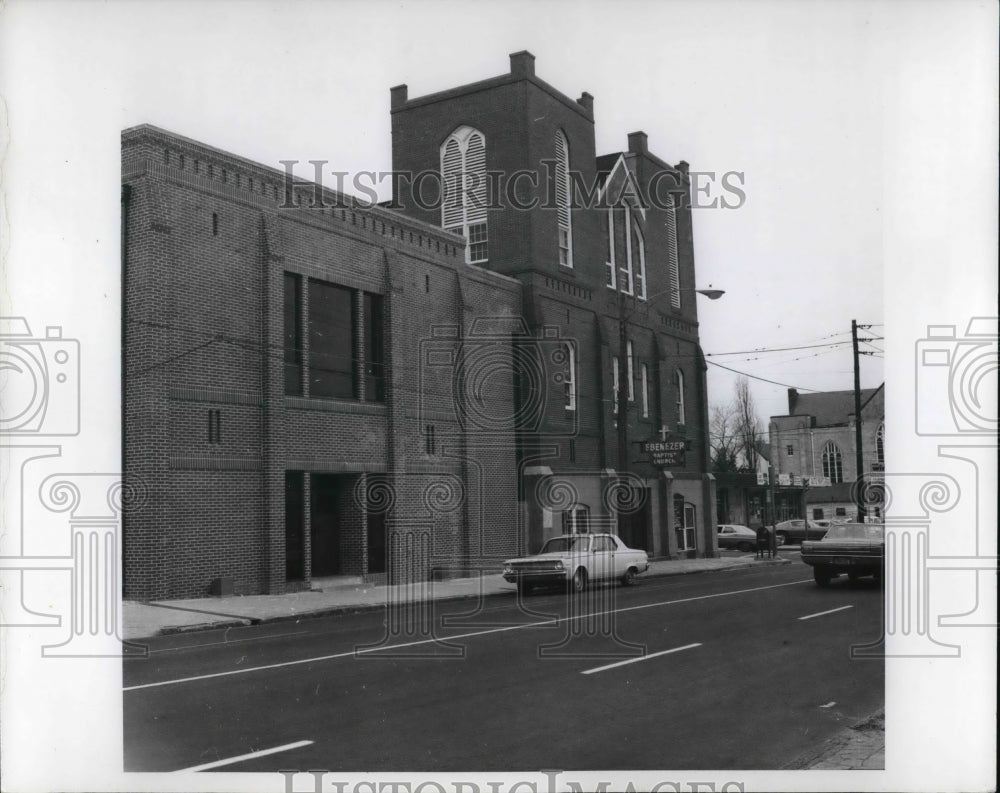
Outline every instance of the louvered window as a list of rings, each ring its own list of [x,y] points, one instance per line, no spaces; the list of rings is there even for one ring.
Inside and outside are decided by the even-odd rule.
[[[668,196],[668,205],[666,211],[667,253],[668,277],[671,305],[675,308],[680,308],[680,296],[679,273],[677,227],[676,212],[673,196]]]
[[[467,261],[471,263],[482,263],[488,261],[487,204],[487,189],[485,139],[482,133],[464,125],[456,130],[445,142],[441,149],[441,170],[443,186],[442,217],[442,228],[464,235],[468,240]]]
[[[568,145],[565,137],[561,131],[557,131],[555,138],[556,166],[555,177],[555,194],[557,211],[559,258],[560,265],[573,268],[571,206],[569,184],[569,160]]]

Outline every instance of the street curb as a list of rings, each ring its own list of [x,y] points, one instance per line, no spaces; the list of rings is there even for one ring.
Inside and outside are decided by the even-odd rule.
[[[218,629],[237,627],[243,627],[255,624],[252,618],[242,618],[218,622],[209,622],[186,625],[166,626],[160,629],[156,635],[170,635]],[[136,641],[153,637],[138,637],[135,639],[129,639],[129,641]]]
[[[807,770],[821,762],[825,758],[838,752],[848,745],[857,740],[860,733],[869,729],[865,725],[877,719],[884,719],[884,708],[881,708],[856,722],[825,741],[818,749],[814,749],[804,753],[782,766],[780,770]],[[884,725],[882,729],[882,740],[884,746]]]
[[[268,624],[370,612],[387,609],[387,602],[330,606],[293,614],[287,614],[264,617],[244,617],[217,622],[207,622],[188,625],[163,627],[151,636],[138,636],[128,638],[130,642],[162,636],[205,631],[226,628]],[[771,566],[792,564],[790,559],[755,560],[718,569],[676,570],[644,573],[641,578],[660,578],[674,576],[741,570],[764,565]],[[514,589],[498,592],[452,595],[431,599],[435,602],[449,602],[475,599],[482,597],[508,596],[514,594]]]

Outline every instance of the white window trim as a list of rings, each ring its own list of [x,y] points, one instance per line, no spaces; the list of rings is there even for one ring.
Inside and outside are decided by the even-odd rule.
[[[644,238],[640,229],[636,226],[635,230],[638,253],[638,270],[636,275],[636,279],[638,286],[638,298],[644,301],[647,299],[646,282],[646,268],[644,250]]]
[[[608,278],[606,286],[613,290],[617,290],[617,269],[615,239],[615,231],[614,208],[609,206],[608,210],[608,261],[605,263],[609,271]]]
[[[679,279],[679,259],[676,209],[674,203],[673,196],[668,196],[668,205],[666,211],[668,281],[672,308],[679,309],[681,305]]]
[[[641,366],[641,385],[642,407],[642,414],[643,418],[648,418],[649,414],[648,374],[648,366],[644,362]]]
[[[628,401],[633,403],[635,399],[634,386],[634,366],[633,345],[631,340],[627,340],[626,344],[627,360],[626,364],[627,390]]]
[[[467,264],[483,265],[489,261],[489,229],[485,201],[487,197],[485,160],[486,154],[486,135],[479,130],[463,124],[452,132],[440,147],[440,169],[443,191],[447,185],[449,176],[445,168],[445,154],[449,143],[454,140],[458,145],[459,152],[460,186],[461,225],[454,223],[449,225],[445,214],[449,203],[442,199],[441,214],[441,227],[466,237],[465,259]],[[470,174],[467,156],[469,143],[474,136],[478,136],[482,142],[483,154],[482,173],[477,175],[481,178],[481,184],[477,186],[477,192],[481,189],[484,208],[471,207],[475,216],[470,218],[470,206],[466,199],[470,191]],[[482,242],[486,245],[487,257],[480,259],[472,259],[472,244],[470,240],[470,227],[486,225],[486,239]]]
[[[573,343],[567,341],[565,344],[567,355],[567,370],[565,376],[566,396],[565,410],[575,411],[577,403],[576,382],[576,370],[575,349]]]
[[[613,356],[612,360],[613,400],[613,409],[616,415],[619,409],[620,373],[620,364],[618,356]]]
[[[633,270],[631,236],[631,213],[629,208],[626,204],[625,209],[625,222],[626,236],[625,234],[626,247],[625,266],[619,269],[626,275],[626,280],[625,285],[621,286],[620,290],[623,294],[630,295],[634,295]]]
[[[556,141],[562,140],[562,158],[558,158],[558,144],[557,148],[557,198],[558,196],[558,183],[561,178],[564,182],[565,202],[564,206],[566,218],[565,224],[559,219],[557,210],[557,243],[560,253],[562,249],[561,241],[558,236],[560,232],[565,230],[567,239],[567,261],[564,263],[560,261],[560,265],[570,269],[574,268],[573,253],[571,184],[569,175],[570,167],[569,141],[561,129],[556,131]]]
[[[843,455],[840,450],[838,445],[831,440],[824,445],[821,457],[824,477],[828,477],[832,485],[844,482],[843,467]]]
[[[675,372],[675,382],[677,390],[678,425],[686,425],[684,383],[684,376],[682,370],[678,369]]]

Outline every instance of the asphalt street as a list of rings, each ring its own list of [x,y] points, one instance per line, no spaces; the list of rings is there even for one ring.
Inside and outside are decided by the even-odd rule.
[[[150,657],[124,662],[125,771],[219,770],[442,771],[637,769],[776,769],[884,704],[883,662],[850,659],[850,646],[876,642],[881,635],[882,589],[868,578],[852,584],[841,576],[825,590],[814,585],[809,567],[796,564],[643,580],[635,587],[594,587],[576,598],[556,589],[521,599],[515,594],[463,601],[149,639]]]

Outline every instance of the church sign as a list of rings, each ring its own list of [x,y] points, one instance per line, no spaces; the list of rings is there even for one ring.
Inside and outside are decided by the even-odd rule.
[[[654,440],[642,442],[642,452],[649,455],[649,463],[658,467],[676,467],[685,465],[685,452],[689,442],[680,438],[680,440]]]

